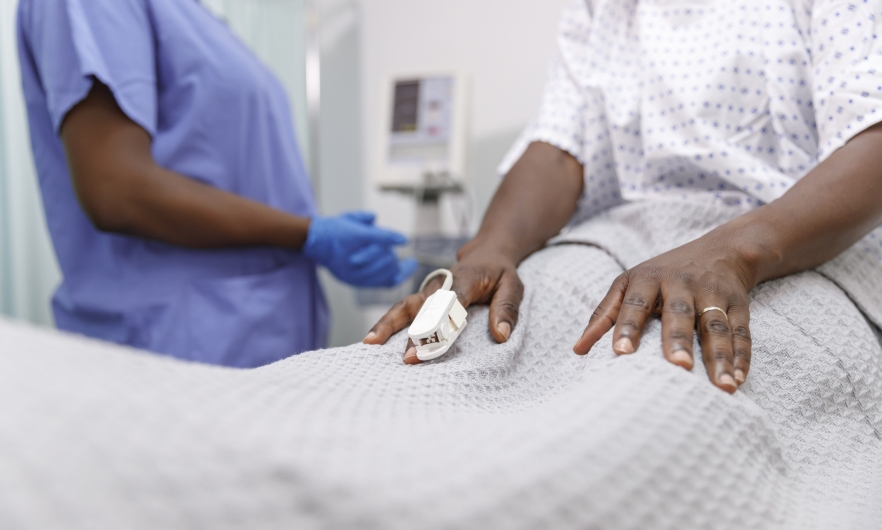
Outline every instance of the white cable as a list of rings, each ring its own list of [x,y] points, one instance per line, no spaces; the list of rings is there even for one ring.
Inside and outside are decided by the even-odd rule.
[[[451,289],[453,280],[453,276],[452,272],[446,269],[437,269],[428,275],[423,281],[420,286],[419,291],[422,291],[430,281],[436,277],[445,274],[446,278],[441,288],[441,290],[449,291]]]

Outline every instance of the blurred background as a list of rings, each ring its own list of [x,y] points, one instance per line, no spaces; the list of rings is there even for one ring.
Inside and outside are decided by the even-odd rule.
[[[333,214],[360,208],[376,211],[379,223],[412,236],[425,236],[426,222],[433,224],[434,236],[409,249],[430,268],[447,260],[458,243],[475,231],[500,179],[495,169],[537,109],[549,60],[554,52],[557,21],[565,0],[203,0],[204,5],[225,21],[281,79],[287,88],[302,149],[308,161],[322,214]],[[15,20],[16,0],[0,0],[0,314],[51,327],[50,297],[61,278],[46,228],[29,142],[16,49]],[[401,183],[388,175],[393,116],[408,87],[428,79],[446,79],[455,84],[455,107],[448,116],[456,122],[449,138],[450,150],[456,154],[455,170],[435,172],[447,181]],[[385,292],[360,291],[341,284],[323,270],[322,279],[332,312],[331,347],[358,342],[387,306],[411,287]]]

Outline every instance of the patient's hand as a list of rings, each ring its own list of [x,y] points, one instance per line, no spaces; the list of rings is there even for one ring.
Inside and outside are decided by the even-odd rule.
[[[518,319],[518,314],[524,291],[523,285],[517,273],[515,260],[504,257],[504,253],[473,241],[465,246],[459,253],[458,262],[452,269],[454,280],[452,288],[461,303],[466,307],[472,304],[490,304],[489,329],[495,340],[501,343],[507,341]],[[444,279],[440,277],[432,281],[420,292],[407,297],[387,312],[372,329],[364,340],[364,344],[383,344],[395,333],[410,325],[419,311],[427,297],[440,288]],[[419,364],[413,342],[408,340],[404,360],[408,364]]]
[[[652,314],[661,315],[663,352],[669,361],[686,369],[693,368],[693,339],[696,326],[709,377],[716,386],[732,394],[747,377],[751,354],[748,292],[756,285],[755,258],[732,234],[732,230],[725,225],[697,240],[647,261],[627,271],[617,278],[593,314],[586,329],[574,348],[576,354],[585,355],[614,324],[613,349],[619,355],[631,354],[637,350],[644,325]],[[722,309],[703,312],[710,307]]]

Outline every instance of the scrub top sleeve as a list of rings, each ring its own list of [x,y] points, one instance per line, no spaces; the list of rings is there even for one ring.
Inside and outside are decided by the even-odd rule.
[[[157,123],[157,87],[154,38],[149,10],[144,0],[32,0],[22,21],[24,37],[39,75],[42,88],[45,93],[54,130],[58,133],[64,118],[71,108],[87,96],[96,78],[109,87],[122,111],[151,135],[155,135]]]
[[[585,2],[580,0],[570,4],[564,11],[559,25],[558,36],[559,50],[549,66],[547,79],[538,114],[521,134],[496,171],[501,175],[505,175],[523,154],[530,143],[538,141],[548,143],[567,152],[584,164],[583,147],[584,121],[586,106],[584,94],[569,68],[568,57],[588,52],[588,41],[586,29],[590,26],[590,15]]]
[[[854,136],[882,120],[882,40],[876,37],[882,33],[882,10],[877,2],[843,2],[839,0],[817,0],[812,7],[810,40],[813,74],[813,104],[815,108],[818,133],[818,160],[822,161]]]

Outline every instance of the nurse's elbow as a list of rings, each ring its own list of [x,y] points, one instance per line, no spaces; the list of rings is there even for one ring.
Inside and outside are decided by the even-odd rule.
[[[122,216],[115,212],[109,212],[98,209],[86,209],[86,213],[92,224],[98,231],[106,233],[125,234],[130,234],[131,230],[128,223],[124,220]]]
[[[127,190],[128,186],[113,179],[95,179],[99,182],[92,182],[84,186],[77,186],[77,195],[82,209],[95,228],[99,231],[107,233],[132,234],[133,230],[131,216],[134,205]]]

